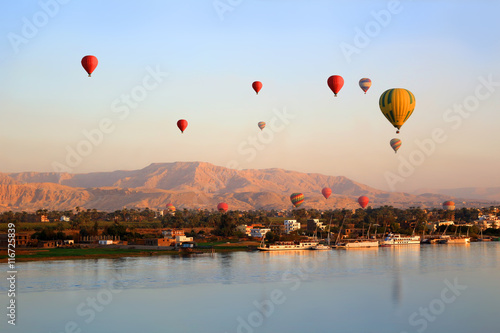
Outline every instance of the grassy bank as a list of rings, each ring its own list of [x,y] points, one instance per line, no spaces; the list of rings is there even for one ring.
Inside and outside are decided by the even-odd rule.
[[[49,260],[78,259],[111,258],[115,258],[137,256],[177,255],[180,253],[176,250],[152,250],[146,249],[93,247],[94,248],[61,248],[41,249],[33,248],[17,249],[15,258],[16,262],[30,261]],[[215,242],[211,243],[200,243],[201,250],[209,252],[208,249],[213,248],[215,252],[220,252],[243,251],[247,250],[249,246],[256,246],[259,242],[242,242],[238,243],[220,242]],[[8,257],[5,250],[0,252],[0,263],[6,263]]]

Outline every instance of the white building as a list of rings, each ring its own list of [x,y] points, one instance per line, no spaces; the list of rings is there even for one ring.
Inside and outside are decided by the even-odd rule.
[[[500,220],[497,216],[489,214],[485,215],[479,216],[479,220],[474,221],[474,224],[478,226],[483,230],[490,228],[499,229],[500,227]]]
[[[187,237],[183,235],[179,235],[175,237],[176,243],[191,242],[193,242],[193,237]]]
[[[113,244],[113,240],[99,240],[99,245],[109,245]]]
[[[71,219],[67,216],[63,215],[62,217],[61,215],[60,221],[63,222],[69,222],[70,220]]]
[[[284,220],[285,232],[287,234],[296,230],[299,230],[301,226],[301,224],[295,220]]]
[[[264,237],[266,233],[271,231],[271,229],[267,228],[253,228],[255,229],[251,229],[251,237],[255,237],[260,238]]]
[[[428,228],[428,230],[433,231],[434,231],[439,228],[439,227],[443,225],[447,226],[454,225],[454,221],[438,221],[436,222],[431,222],[427,224]]]

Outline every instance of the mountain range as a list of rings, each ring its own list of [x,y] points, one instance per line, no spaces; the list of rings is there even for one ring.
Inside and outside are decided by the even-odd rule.
[[[372,207],[387,205],[402,208],[417,206],[426,208],[439,207],[443,201],[456,199],[445,193],[431,193],[425,190],[418,194],[382,191],[354,181],[342,176],[329,176],[316,173],[304,173],[280,169],[254,169],[240,170],[230,169],[204,162],[175,162],[173,163],[155,163],[139,170],[103,172],[79,174],[43,172],[0,173],[0,211],[33,211],[38,209],[61,210],[69,210],[77,207],[107,211],[112,211],[124,208],[138,208],[163,209],[167,203],[172,203],[179,209],[215,209],[218,202],[227,202],[231,210],[274,209],[288,209],[292,207],[289,198],[291,193],[300,192],[305,195],[305,203],[300,207],[321,209],[340,208],[358,208],[357,198],[362,195],[368,196]],[[498,199],[500,191],[479,200],[457,199],[457,206],[485,206]],[[331,187],[332,195],[326,200],[321,194],[322,187]],[[468,198],[471,191],[456,191],[457,197]]]

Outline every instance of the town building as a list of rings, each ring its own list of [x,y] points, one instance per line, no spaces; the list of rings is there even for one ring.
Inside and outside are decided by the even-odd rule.
[[[184,236],[185,234],[183,229],[168,229],[164,231],[163,230],[162,234],[165,238],[169,238],[174,239],[178,236]]]
[[[255,229],[251,229],[251,231],[250,236],[253,237],[260,238],[264,237],[266,233],[271,231],[271,229],[267,228],[253,228]]]
[[[320,222],[319,219],[308,219],[307,222],[307,231],[309,231],[313,232],[319,230],[325,230],[326,227],[327,226],[322,223],[324,222]]]
[[[164,238],[153,238],[149,239],[145,239],[144,245],[151,246],[171,246],[175,245],[176,241],[172,240],[174,239]]]
[[[70,222],[70,218],[67,216],[64,215],[60,217],[60,221],[63,222]]]
[[[301,224],[295,220],[284,220],[285,233],[288,234],[291,232],[298,230],[301,228]]]

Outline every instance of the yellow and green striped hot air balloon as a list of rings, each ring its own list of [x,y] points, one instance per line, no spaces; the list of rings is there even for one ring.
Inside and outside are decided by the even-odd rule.
[[[400,88],[395,88],[387,90],[380,96],[379,103],[380,108],[385,117],[398,129],[397,134],[400,128],[411,115],[413,113],[416,103],[414,95],[408,90]]]

